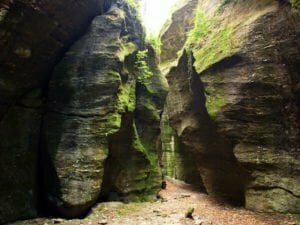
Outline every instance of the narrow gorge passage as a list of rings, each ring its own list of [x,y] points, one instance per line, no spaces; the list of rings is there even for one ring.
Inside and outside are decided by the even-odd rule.
[[[299,125],[300,61],[300,2],[296,0],[163,0],[66,0],[62,1],[50,0],[0,0],[0,142],[0,225],[25,225],[76,224],[80,225],[111,224],[133,225],[137,224],[258,225],[299,225],[300,205],[300,129]]]
[[[239,225],[243,224],[252,225],[286,225],[295,224],[294,221],[283,215],[263,213],[257,213],[241,208],[236,208],[226,204],[217,201],[207,195],[199,193],[199,191],[191,186],[179,181],[169,181],[167,184],[167,189],[160,191],[161,199],[155,202],[134,203],[126,204],[119,202],[107,202],[94,207],[86,218],[81,220],[77,219],[71,220],[57,219],[46,219],[42,218],[15,223],[13,225],[42,225],[46,224],[51,225],[55,224],[70,225],[107,225],[105,224],[118,225],[122,224],[127,225],[152,225],[154,224],[161,225],[165,224],[170,225],[200,225],[222,224]],[[194,208],[193,219],[186,218],[185,215],[189,208]]]

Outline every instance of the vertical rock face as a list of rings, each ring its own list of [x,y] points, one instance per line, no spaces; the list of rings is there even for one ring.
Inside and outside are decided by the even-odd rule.
[[[177,67],[173,67],[168,74],[169,92],[167,100],[169,117],[172,125],[176,131],[182,144],[181,148],[193,155],[193,157],[196,163],[205,187],[208,193],[225,200],[239,203],[243,202],[244,186],[246,174],[236,161],[229,143],[221,136],[217,133],[216,128],[208,114],[205,106],[206,98],[204,92],[204,87],[200,79],[193,66],[193,55],[184,52],[178,63]]]
[[[67,1],[55,1],[51,0],[41,1],[4,1],[0,2],[0,79],[0,166],[1,170],[0,181],[0,224],[13,220],[31,217],[37,215],[37,192],[38,152],[43,103],[46,85],[54,65],[64,51],[85,30],[91,19],[105,10],[111,1],[93,0]]]
[[[1,148],[0,155],[1,160],[0,167],[1,172],[0,179],[1,184],[0,189],[0,198],[1,202],[0,217],[0,223],[2,224],[7,221],[17,218],[24,218],[37,215],[36,207],[37,201],[37,163],[39,139],[34,137],[39,137],[41,115],[39,110],[29,108],[17,107],[12,107],[1,121],[0,128],[0,150]],[[12,145],[12,141],[15,143]]]
[[[232,179],[237,178],[241,183],[238,200],[244,195],[246,208],[260,211],[274,211],[299,213],[299,61],[299,14],[288,5],[280,5],[274,1],[261,1],[258,5],[257,1],[229,1],[225,3],[204,0],[199,2],[199,8],[203,13],[203,18],[209,25],[209,31],[203,35],[198,37],[198,42],[192,46],[195,58],[194,64],[203,86],[196,89],[205,92],[206,102],[199,101],[205,97],[198,95],[198,101],[193,108],[202,107],[206,108],[208,114],[198,112],[193,115],[189,102],[195,94],[190,94],[192,85],[184,85],[184,79],[191,81],[193,79],[183,78],[178,83],[178,74],[189,74],[189,68],[179,70],[181,63],[175,68],[171,70],[168,79],[170,86],[170,93],[168,99],[171,124],[176,130],[182,142],[186,145],[191,145],[187,150],[197,149],[201,145],[202,152],[198,151],[197,155],[209,152],[208,160],[199,163],[199,171],[207,190],[221,195],[228,192],[227,186],[217,188],[218,181],[222,183],[219,176],[223,173],[218,170],[218,165],[228,167],[236,165],[237,171],[247,171],[243,177],[231,175]],[[193,85],[199,85],[199,81],[193,81]],[[232,188],[239,186],[232,183]],[[249,179],[244,179],[249,174]]]
[[[141,81],[137,81],[133,78],[141,75],[135,66],[137,59],[134,55],[125,60],[126,71],[128,71],[128,79],[127,83],[131,84],[131,98],[134,108],[129,108],[122,117],[122,122],[121,129],[109,138],[109,156],[107,163],[104,185],[104,191],[103,195],[113,200],[119,198],[128,201],[137,201],[156,198],[157,192],[160,188],[162,179],[158,163],[158,154],[157,150],[159,146],[160,125],[160,117],[165,99],[166,93],[164,82],[160,73],[157,69],[154,51],[151,47],[147,49],[146,66],[153,72],[152,76],[145,80]]]
[[[165,91],[160,74],[155,66],[154,54],[149,49],[146,63],[153,74],[147,82],[140,81],[136,66],[137,52],[143,48],[144,34],[135,10],[123,1],[118,1],[111,7],[113,1],[41,1],[37,2],[9,1],[2,1],[0,14],[1,38],[0,45],[3,50],[0,54],[1,59],[0,98],[0,154],[1,158],[0,195],[0,224],[19,219],[33,217],[38,214],[38,203],[42,201],[66,218],[83,215],[100,197],[115,197],[126,200],[138,200],[145,199],[149,196],[155,196],[160,186],[161,176],[158,164],[156,147],[159,140],[159,122],[165,95]]]
[[[134,200],[151,194],[155,196],[161,180],[157,162],[156,145],[146,145],[153,142],[159,135],[159,103],[157,109],[155,102],[150,106],[155,108],[142,111],[140,107],[146,107],[153,94],[140,91],[138,87],[144,84],[136,82],[135,66],[131,64],[130,59],[134,57],[134,52],[142,47],[143,41],[143,31],[139,22],[135,17],[137,12],[123,1],[118,1],[108,12],[95,18],[86,34],[68,51],[63,59],[56,67],[50,82],[48,97],[48,109],[44,122],[44,155],[43,159],[45,164],[44,173],[44,187],[46,200],[64,215],[70,217],[77,216],[85,212],[93,204],[97,201],[101,191],[103,196]],[[142,124],[140,117],[145,121],[151,120],[153,124],[148,127]],[[148,96],[143,103],[138,103],[144,94]],[[151,131],[156,125],[156,131]],[[156,118],[151,117],[154,112]],[[159,77],[153,77],[154,81]],[[146,133],[146,137],[141,133]]]
[[[171,22],[169,26],[166,30],[161,36],[162,42],[161,57],[161,61],[162,65],[172,63],[177,57],[177,52],[182,49],[187,39],[187,34],[189,30],[193,27],[194,12],[197,7],[198,0],[188,0],[182,7],[174,12],[172,16]]]
[[[120,35],[125,17],[123,11],[115,5],[108,13],[95,18],[86,34],[68,51],[63,59],[56,67],[50,82],[48,97],[48,112],[45,118],[44,128],[45,136],[45,150],[44,158],[46,165],[44,177],[44,184],[47,200],[57,207],[64,214],[71,217],[83,212],[89,208],[97,199],[99,195],[104,171],[104,162],[107,156],[108,149],[107,136],[117,131],[120,127],[120,118],[117,95],[121,84],[121,74],[122,64],[118,56],[122,42]]]

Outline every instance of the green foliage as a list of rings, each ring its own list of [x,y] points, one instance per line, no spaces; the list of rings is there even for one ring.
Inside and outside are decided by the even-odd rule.
[[[290,0],[290,2],[293,8],[300,10],[300,1],[298,0]]]
[[[211,31],[212,21],[211,21],[207,19],[203,10],[198,9],[194,12],[196,13],[195,18],[194,27],[188,34],[187,45],[196,44],[203,38]]]
[[[155,50],[158,55],[162,54],[161,53],[161,48],[162,44],[159,36],[156,35],[152,33],[146,38],[146,44],[148,44],[152,46]]]
[[[137,81],[143,83],[147,83],[147,81],[151,78],[153,74],[148,65],[148,50],[146,49],[147,50],[142,50],[138,51],[137,56],[137,58],[135,64],[135,68],[136,68],[138,73],[137,77]]]

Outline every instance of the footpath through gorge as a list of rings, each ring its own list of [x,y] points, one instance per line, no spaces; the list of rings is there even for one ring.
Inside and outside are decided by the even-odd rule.
[[[81,220],[45,219],[41,218],[33,220],[17,222],[10,225],[51,225],[55,224],[68,225],[242,225],[296,225],[300,224],[287,215],[264,213],[257,213],[241,208],[234,207],[218,202],[206,194],[200,193],[184,183],[177,181],[169,181],[166,188],[159,193],[159,200],[154,202],[140,203],[131,203],[127,204],[119,202],[112,202],[102,203],[92,209],[90,213],[86,218]],[[187,218],[187,213],[193,209],[192,218]]]

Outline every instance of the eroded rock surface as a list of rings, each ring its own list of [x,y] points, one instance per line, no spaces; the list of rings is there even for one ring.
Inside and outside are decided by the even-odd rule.
[[[0,210],[0,223],[37,216],[40,205],[48,213],[57,213],[65,217],[74,217],[83,215],[97,201],[99,197],[138,201],[155,197],[161,184],[161,174],[159,170],[156,148],[159,142],[159,121],[166,94],[161,75],[156,67],[155,57],[153,52],[147,56],[149,68],[153,73],[151,80],[144,83],[138,81],[135,64],[137,51],[144,49],[144,32],[138,19],[136,10],[123,1],[91,1],[65,2],[47,1],[40,2],[4,1],[1,10],[1,46],[3,46],[1,66],[0,98],[1,110],[0,136],[1,160],[0,168],[3,172],[1,176],[0,201],[3,206]],[[17,38],[16,31],[23,35]]]
[[[64,215],[72,217],[82,214],[93,204],[97,201],[102,187],[104,196],[119,198],[133,199],[139,194],[146,198],[149,193],[156,197],[161,178],[157,161],[156,146],[150,146],[143,142],[143,136],[138,132],[140,123],[135,115],[137,102],[142,93],[138,92],[134,71],[126,65],[126,57],[132,54],[143,45],[143,31],[139,22],[135,17],[135,10],[122,1],[118,1],[106,14],[96,17],[93,21],[86,35],[79,40],[66,54],[62,61],[57,66],[50,82],[48,97],[48,112],[44,120],[45,146],[44,160],[48,164],[45,168],[44,181],[45,195],[48,202],[53,205]],[[145,121],[152,120],[152,125],[141,129],[144,133],[156,124],[158,129],[155,133],[147,134],[149,140],[159,137],[159,116],[153,120],[150,116],[157,108],[142,112],[141,116]],[[107,181],[103,183],[104,172]],[[140,105],[145,106],[150,99]]]
[[[205,145],[208,140],[219,150],[205,146],[203,147],[213,155],[206,162],[209,167],[219,175],[217,165],[225,165],[218,160],[226,158],[218,150],[233,152],[240,167],[250,175],[250,179],[245,181],[245,203],[247,208],[259,211],[299,212],[299,66],[299,14],[288,4],[279,4],[275,1],[248,1],[246,7],[244,1],[229,1],[223,4],[216,1],[204,1],[199,1],[199,9],[203,11],[204,15],[201,19],[206,21],[211,29],[206,34],[200,37],[198,42],[191,45],[195,58],[194,65],[201,79],[206,99],[205,106],[208,114],[191,115],[191,109],[187,107],[186,96],[193,96],[188,94],[193,89],[183,86],[183,79],[178,83],[177,76],[172,74],[172,69],[168,77],[172,97],[172,85],[180,97],[174,98],[168,109],[171,113],[177,111],[177,120],[171,119],[171,123],[176,129],[182,140],[195,146]],[[214,133],[207,126],[203,132],[203,124],[196,124],[196,120],[202,120],[213,125]],[[198,137],[193,139],[191,134],[183,135],[186,128],[192,126]],[[199,171],[202,177],[213,176],[205,170]],[[227,192],[226,188],[220,186],[219,192]],[[181,72],[188,74],[188,67]],[[204,102],[195,104],[204,107]],[[229,160],[229,166],[235,161]],[[196,143],[197,138],[202,141]],[[197,99],[205,98],[202,96]]]
[[[177,67],[173,67],[167,76],[170,88],[167,99],[168,111],[170,122],[172,126],[176,131],[181,143],[181,148],[193,155],[195,161],[204,185],[208,193],[226,201],[242,203],[244,194],[244,187],[247,176],[246,172],[239,166],[233,154],[230,144],[222,136],[217,133],[216,128],[207,111],[205,106],[206,100],[203,83],[201,81],[193,66],[194,59],[191,53],[184,52],[178,63]]]
[[[44,97],[47,91],[46,86],[53,67],[65,51],[86,29],[92,18],[106,10],[110,6],[110,1],[95,0],[89,1],[84,0],[73,2],[75,1],[9,1],[5,0],[0,2],[0,75],[0,155],[1,159],[0,166],[1,170],[0,187],[0,223],[30,217],[37,215],[37,202],[38,196],[37,192],[38,164],[38,151],[41,133],[41,125]]]

